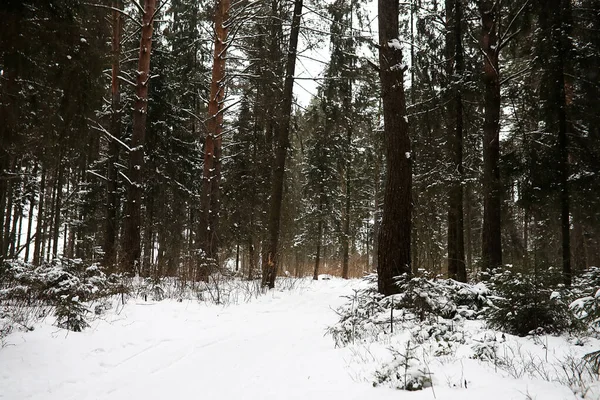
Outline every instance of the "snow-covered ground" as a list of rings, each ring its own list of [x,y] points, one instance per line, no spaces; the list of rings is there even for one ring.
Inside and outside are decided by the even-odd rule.
[[[50,318],[38,325],[34,332],[10,334],[0,352],[0,398],[13,400],[30,399],[66,400],[105,399],[149,400],[156,399],[300,399],[304,400],[337,399],[473,399],[499,400],[520,399],[561,400],[577,398],[567,386],[538,379],[515,379],[488,363],[456,354],[457,358],[439,357],[430,362],[433,386],[417,392],[402,392],[386,387],[372,388],[372,374],[385,345],[380,343],[336,349],[331,337],[324,335],[326,327],[337,321],[337,314],[332,310],[348,300],[340,296],[349,295],[359,282],[334,279],[303,284],[291,291],[273,291],[248,303],[224,307],[189,301],[144,302],[131,300],[124,306],[110,311],[81,334],[55,328]],[[550,338],[550,353],[566,343],[559,338]],[[521,339],[526,346],[538,346],[529,343],[530,339]]]

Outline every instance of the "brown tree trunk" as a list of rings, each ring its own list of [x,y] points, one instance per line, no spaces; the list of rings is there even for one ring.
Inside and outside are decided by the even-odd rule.
[[[55,182],[56,188],[55,209],[54,213],[53,230],[52,234],[53,238],[52,257],[57,258],[59,238],[61,221],[60,222],[61,214],[62,202],[63,168],[61,160],[61,156],[59,153],[59,158],[58,167],[59,171],[57,177],[57,181]]]
[[[119,144],[116,139],[120,140],[121,136],[121,116],[120,111],[121,107],[120,94],[120,65],[121,43],[123,20],[122,13],[116,10],[122,10],[122,2],[119,0],[113,2],[113,8],[118,9],[112,11],[112,67],[111,90],[111,135],[115,138],[110,141],[109,148],[109,155],[107,167],[106,196],[107,196],[106,209],[106,216],[104,238],[104,265],[108,272],[114,272],[114,268],[116,261],[116,244],[118,232],[118,227],[117,214],[119,206],[118,185],[118,172],[116,164],[119,158]]]
[[[11,218],[13,209],[14,195],[13,195],[15,183],[10,181],[9,181],[8,185],[7,194],[7,203],[5,207],[3,218],[3,224],[4,228],[2,234],[3,239],[2,243],[2,247],[0,250],[0,256],[4,257],[8,255],[8,250],[10,246],[11,238],[10,239],[11,225]]]
[[[226,57],[230,0],[217,0],[215,15],[215,29],[216,35],[215,40],[211,87],[208,108],[208,114],[207,130],[204,148],[203,187],[201,202],[201,226],[200,231],[204,262],[206,265],[202,266],[201,277],[205,278],[212,268],[217,267],[218,229],[218,219],[220,207],[219,203],[220,191],[222,134],[223,112],[223,103],[225,92],[225,77]]]
[[[571,286],[572,280],[571,252],[570,235],[570,205],[569,184],[568,180],[569,176],[569,159],[567,128],[567,98],[565,88],[567,84],[565,73],[565,61],[566,51],[564,43],[569,40],[564,30],[564,19],[565,17],[563,7],[559,2],[558,8],[559,16],[553,30],[555,37],[553,41],[558,50],[558,67],[556,71],[557,75],[556,80],[549,84],[555,84],[557,92],[557,98],[560,102],[559,109],[559,116],[558,147],[559,151],[560,195],[561,235],[563,282],[567,287]],[[563,4],[569,4],[568,1],[562,0]],[[570,7],[566,5],[565,8]]]
[[[10,232],[9,239],[10,247],[8,252],[9,254],[9,258],[13,259],[15,256],[15,252],[18,247],[18,243],[17,243],[20,239],[20,231],[18,236],[17,233],[17,227],[19,226],[22,219],[22,212],[21,203],[19,199],[17,199],[17,203],[16,201],[13,208],[12,227]]]
[[[378,289],[381,294],[388,295],[398,293],[398,287],[395,283],[395,278],[403,274],[411,275],[411,213],[412,209],[411,192],[412,185],[411,152],[403,82],[405,67],[402,61],[402,51],[399,40],[399,26],[398,21],[399,7],[398,0],[378,0],[380,78],[383,104],[384,132],[387,160],[387,176],[384,196],[383,213],[379,236],[378,261]]]
[[[490,271],[502,266],[501,221],[501,188],[499,162],[500,152],[499,124],[501,107],[497,33],[499,11],[497,3],[491,0],[480,0],[479,5],[482,21],[482,37],[481,44],[484,55],[483,67],[485,88],[484,97],[484,103],[485,109],[483,131],[483,165],[484,171],[483,184],[484,208],[482,234],[482,272]]]
[[[41,246],[43,238],[43,223],[45,211],[45,201],[46,181],[46,177],[47,173],[45,168],[42,168],[41,177],[40,187],[40,191],[37,214],[36,229],[34,245],[33,258],[33,264],[37,266],[40,264],[41,256]]]
[[[461,0],[446,0],[447,29],[446,48],[448,82],[452,86],[451,91],[453,98],[449,103],[448,112],[448,148],[450,163],[452,170],[451,181],[448,197],[448,277],[465,283],[467,278],[466,274],[464,240],[463,181],[464,170],[463,165],[463,112],[461,88],[463,71],[462,24],[462,9]]]
[[[318,280],[321,252],[323,233],[323,194],[320,195],[318,208],[319,216],[318,225],[316,253],[315,261],[313,273],[313,280]]]
[[[346,144],[348,151],[345,162],[345,195],[343,232],[342,255],[342,279],[348,279],[349,275],[350,236],[351,206],[351,198],[352,188],[351,184],[352,168],[352,89],[352,80],[348,78],[348,91],[344,97],[344,107],[348,113],[346,117]]]
[[[373,242],[372,249],[372,270],[378,270],[378,264],[379,232],[380,230],[380,210],[381,206],[380,201],[380,193],[381,189],[380,184],[381,178],[382,156],[382,152],[378,151],[375,158],[375,173],[374,192],[373,229],[372,238]],[[368,246],[367,248],[367,264],[368,262]]]
[[[568,108],[572,100],[570,95],[568,99],[566,87],[572,85],[567,76],[566,71],[571,43],[569,22],[571,18],[570,0],[550,0],[541,5],[540,24],[544,32],[543,46],[549,46],[545,49],[546,75],[544,85],[550,88],[546,100],[548,116],[551,128],[558,129],[556,142],[558,159],[560,219],[561,233],[562,265],[563,283],[567,286],[571,285],[572,278],[570,232],[570,200],[568,179],[569,175],[569,163],[568,137],[567,133],[569,129],[567,116]]]
[[[29,262],[30,248],[32,227],[33,227],[34,204],[34,195],[29,200],[29,208],[27,228],[25,248],[24,262],[27,263]],[[36,171],[37,168],[33,170]]]
[[[289,43],[281,110],[281,120],[277,127],[277,145],[271,185],[271,197],[268,221],[268,228],[269,240],[266,256],[263,260],[263,268],[262,285],[274,289],[278,266],[278,251],[282,205],[283,201],[283,190],[285,174],[285,165],[289,140],[289,135],[293,98],[293,88],[297,49],[300,27],[300,22],[303,4],[303,0],[295,0]]]
[[[146,124],[148,105],[148,89],[150,81],[150,62],[154,19],[157,0],[146,0],[144,6],[144,13],[142,19],[142,25],[136,85],[136,96],[133,115],[133,129],[129,159],[129,168],[128,177],[130,181],[127,190],[127,198],[123,240],[123,269],[130,274],[135,274],[136,269],[139,265],[141,253],[141,208],[142,202],[144,159],[144,148],[146,132]]]

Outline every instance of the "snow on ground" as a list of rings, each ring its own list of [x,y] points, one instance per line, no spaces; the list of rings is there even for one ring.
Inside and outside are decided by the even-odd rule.
[[[144,302],[131,300],[125,306],[94,322],[90,328],[80,334],[55,328],[49,318],[29,333],[14,333],[7,338],[8,345],[0,350],[0,399],[15,400],[33,399],[62,400],[109,399],[113,400],[158,399],[301,399],[305,400],[336,399],[477,399],[496,400],[525,399],[562,400],[576,398],[566,386],[541,380],[515,379],[495,370],[493,365],[472,359],[438,358],[432,365],[434,386],[418,392],[402,392],[386,387],[373,388],[371,375],[382,348],[382,344],[335,349],[331,337],[323,335],[326,328],[338,319],[333,310],[347,300],[341,297],[350,294],[359,282],[334,279],[308,283],[288,292],[273,291],[248,303],[223,307],[191,301]]]

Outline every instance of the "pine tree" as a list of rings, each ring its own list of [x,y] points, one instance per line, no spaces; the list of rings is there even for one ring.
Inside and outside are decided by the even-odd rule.
[[[399,276],[411,273],[411,212],[412,208],[411,189],[412,178],[410,141],[407,122],[403,79],[405,68],[402,59],[402,49],[398,40],[399,29],[398,25],[398,0],[378,0],[379,20],[379,54],[385,140],[387,161],[387,174],[381,226],[378,243],[378,291],[386,296],[399,292],[394,280]]]

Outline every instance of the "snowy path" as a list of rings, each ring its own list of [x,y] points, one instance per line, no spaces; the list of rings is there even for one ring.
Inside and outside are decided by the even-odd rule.
[[[499,400],[534,398],[548,400],[574,399],[569,389],[554,383],[507,378],[494,373],[493,369],[474,360],[436,361],[435,388],[416,392],[401,392],[385,387],[373,388],[365,378],[371,380],[373,369],[350,349],[334,349],[331,337],[324,335],[325,328],[338,319],[332,309],[346,301],[339,296],[351,294],[356,282],[337,280],[310,282],[305,287],[288,292],[272,292],[249,303],[224,307],[201,304],[195,301],[147,303],[130,301],[121,312],[97,321],[83,333],[69,333],[52,326],[49,321],[39,325],[34,332],[13,334],[8,339],[10,345],[0,350],[0,400],[7,400],[185,400],[189,399],[228,400],[281,400],[424,399]],[[389,354],[385,343],[366,350],[369,355],[378,348]],[[469,389],[461,388],[462,381],[468,381]]]
[[[337,281],[312,283],[307,288],[289,292],[273,292],[250,303],[226,307],[208,306],[194,302],[163,302],[151,305],[131,302],[113,322],[99,321],[84,333],[69,333],[46,324],[31,333],[12,335],[9,339],[14,345],[0,350],[0,398],[13,400],[30,399],[82,400],[87,399],[251,399],[297,399],[338,398],[343,392],[346,399],[365,398],[374,390],[367,385],[353,382],[346,370],[342,354],[334,349],[331,337],[323,337],[325,327],[336,319],[331,308],[344,302],[339,296],[350,292],[349,282]]]

